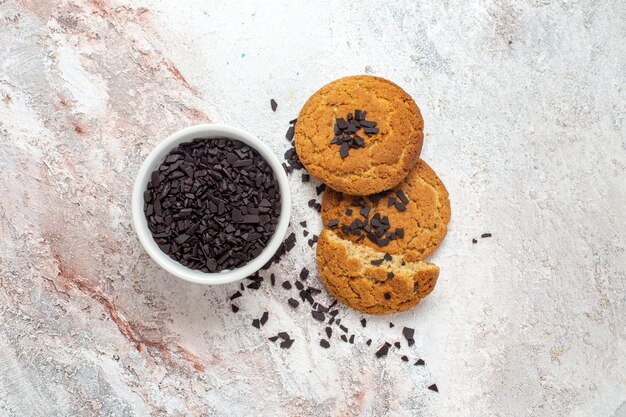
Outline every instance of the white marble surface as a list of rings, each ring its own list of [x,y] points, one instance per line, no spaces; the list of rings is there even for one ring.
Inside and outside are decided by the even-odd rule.
[[[626,413],[626,92],[626,3],[622,0],[526,0],[353,2],[90,0],[0,0],[0,416],[494,416],[623,417]],[[360,315],[342,307],[343,323],[358,331],[355,346],[335,341],[327,352],[317,346],[323,327],[312,321],[307,311],[285,308],[288,291],[268,285],[239,299],[240,313],[230,313],[228,298],[238,286],[207,288],[179,281],[158,268],[144,253],[131,227],[130,196],[132,181],[143,158],[164,136],[187,125],[208,121],[231,123],[253,131],[277,152],[286,151],[286,125],[316,88],[337,77],[365,72],[389,78],[404,86],[422,108],[428,134],[423,156],[437,171],[450,191],[453,215],[448,237],[433,259],[443,270],[435,291],[418,309],[390,318],[371,318],[366,329],[359,329]],[[294,178],[293,230],[298,234],[298,247],[274,270],[279,282],[296,274],[303,265],[314,269],[314,257],[296,222],[307,218],[311,231],[321,227],[316,213],[305,205],[315,192]],[[416,345],[406,354],[427,360],[424,368],[400,362],[398,352],[377,361],[373,346],[400,339],[403,324],[416,328]],[[297,339],[291,350],[281,350],[266,339],[282,329]],[[249,324],[266,309],[271,319],[260,332]],[[494,235],[473,245],[470,240],[485,231]],[[278,100],[278,112],[269,111],[269,98]],[[435,381],[439,394],[425,389]],[[363,342],[370,336],[375,341],[370,349]]]

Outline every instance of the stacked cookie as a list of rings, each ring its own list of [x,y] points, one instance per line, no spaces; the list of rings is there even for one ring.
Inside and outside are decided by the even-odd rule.
[[[439,267],[423,260],[435,251],[446,235],[450,214],[450,205],[446,188],[433,170],[419,158],[423,142],[423,120],[418,107],[406,92],[390,81],[373,76],[354,76],[340,79],[325,85],[306,102],[298,118],[295,143],[298,156],[308,171],[328,186],[322,201],[322,217],[325,228],[320,235],[317,248],[317,259],[320,276],[330,293],[342,302],[362,312],[374,314],[388,314],[406,310],[416,305],[433,290],[439,274]]]

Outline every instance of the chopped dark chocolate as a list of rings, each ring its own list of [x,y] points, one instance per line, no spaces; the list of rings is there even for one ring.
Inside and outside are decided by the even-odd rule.
[[[407,362],[409,361],[409,359],[406,355],[402,355],[404,356],[401,356],[401,360]]]
[[[354,344],[355,336],[354,334],[350,336],[349,341],[350,344]]]
[[[231,309],[233,313],[237,313],[239,311],[239,307],[233,304],[232,306],[231,304]]]
[[[271,341],[274,342],[278,340],[278,336],[273,336],[271,337],[270,337],[267,339]]]
[[[299,302],[296,300],[292,298],[289,298],[288,301],[288,303],[291,307],[296,308],[299,306]]]
[[[290,340],[286,340],[280,343],[280,347],[282,348],[289,349],[292,345],[295,340],[293,339],[288,339]]]
[[[285,289],[290,290],[292,287],[291,282],[289,281],[285,281],[280,285]]]
[[[367,324],[367,320],[364,318],[363,317],[360,321],[362,326],[363,327],[365,328]]]
[[[268,319],[268,312],[264,312],[261,317],[260,319],[260,323],[262,327],[267,321]]]
[[[277,108],[277,102],[273,99],[271,99],[270,102],[272,111],[274,111],[275,112]]]
[[[166,155],[163,162],[151,175],[151,183],[144,194],[146,219],[153,236],[160,249],[174,260],[191,269],[214,273],[243,266],[261,253],[273,235],[280,215],[280,193],[271,167],[254,148],[240,141],[222,138],[196,139],[179,145]]]
[[[390,328],[393,328],[395,326],[393,322],[390,322],[389,325]]]
[[[231,301],[242,296],[241,292],[239,291],[237,291],[237,292],[233,294],[230,298]]]
[[[428,389],[433,391],[438,392],[438,389],[436,384],[433,384],[429,386]]]
[[[476,244],[477,243],[477,239],[473,238],[472,241],[473,244]]]
[[[308,278],[309,274],[309,270],[307,268],[303,268],[300,273],[300,279],[302,280],[306,280]]]
[[[380,358],[387,355],[388,353],[389,347],[385,343],[375,354],[377,358]]]
[[[320,346],[326,349],[327,349],[331,346],[330,345],[329,341],[325,340],[326,339],[321,339],[320,342]]]
[[[384,298],[387,300],[391,299],[391,295],[390,292],[385,292],[384,294]]]
[[[328,325],[325,329],[326,334],[329,339],[332,335],[332,328],[329,326]]]
[[[366,345],[369,346],[371,345],[372,341],[372,339],[368,339],[366,342]]]
[[[324,321],[325,319],[325,314],[318,311],[311,311],[313,318],[319,321]]]
[[[402,332],[404,337],[408,340],[413,339],[415,331],[414,329],[406,327],[403,327],[403,328]]]
[[[252,322],[252,326],[258,329],[260,329],[261,326],[260,321],[259,319],[254,319]]]
[[[481,236],[481,238],[487,238],[492,237],[492,234],[490,233],[483,233]]]
[[[393,279],[395,275],[393,272],[388,272],[387,274],[387,278],[389,279]]]
[[[400,350],[401,346],[400,342],[395,342],[394,345],[398,350],[399,348]]]

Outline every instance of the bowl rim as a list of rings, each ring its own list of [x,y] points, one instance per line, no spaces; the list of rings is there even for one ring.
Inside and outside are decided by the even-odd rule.
[[[283,241],[288,228],[291,210],[291,197],[287,176],[279,160],[274,154],[260,139],[243,129],[223,124],[199,124],[176,131],[159,143],[144,160],[135,179],[132,195],[132,214],[134,228],[144,249],[155,262],[169,273],[183,280],[199,284],[216,285],[236,282],[255,273],[271,260]],[[243,266],[238,268],[217,273],[207,273],[197,270],[193,270],[184,266],[163,253],[156,243],[148,227],[144,211],[144,194],[152,172],[163,160],[170,150],[182,143],[188,142],[196,138],[217,138],[217,137],[241,141],[254,148],[268,163],[272,169],[274,177],[278,183],[281,200],[281,212],[278,223],[273,235],[261,254]]]

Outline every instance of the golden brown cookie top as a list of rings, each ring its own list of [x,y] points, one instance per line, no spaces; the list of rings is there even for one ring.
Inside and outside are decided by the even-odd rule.
[[[388,80],[378,77],[361,75],[342,78],[327,84],[311,96],[300,112],[296,126],[295,146],[300,160],[311,174],[335,190],[351,195],[368,195],[392,188],[405,178],[418,159],[421,152],[423,141],[423,120],[419,109],[411,97],[401,88]],[[377,133],[368,137],[364,132],[364,127],[356,133],[365,141],[364,147],[350,149],[347,157],[343,158],[340,154],[340,145],[330,143],[335,135],[334,128],[337,118],[346,118],[349,113],[353,113],[358,109],[366,112],[366,120],[376,122]]]
[[[326,227],[333,227],[337,234],[341,237],[360,242],[367,246],[393,254],[402,254],[406,260],[411,262],[424,259],[433,253],[443,240],[447,232],[447,225],[450,220],[450,203],[447,191],[443,183],[433,170],[421,159],[405,179],[397,186],[388,192],[366,197],[349,196],[329,189],[324,193],[321,212],[323,223]],[[378,230],[372,223],[375,218],[382,220],[387,218],[389,226],[385,231],[392,234],[388,243],[377,239],[387,239],[386,235],[381,237],[368,235],[366,230],[358,227],[359,235],[349,228],[358,219],[364,221],[366,212],[371,234]],[[336,227],[334,220],[338,220]]]
[[[329,229],[324,229],[320,235],[317,248],[318,270],[322,281],[333,296],[350,307],[369,314],[388,314],[404,311],[416,305],[434,289],[440,269],[435,265],[425,262],[405,262],[400,255],[384,258],[384,254],[366,246],[355,244],[348,240],[342,239]]]

